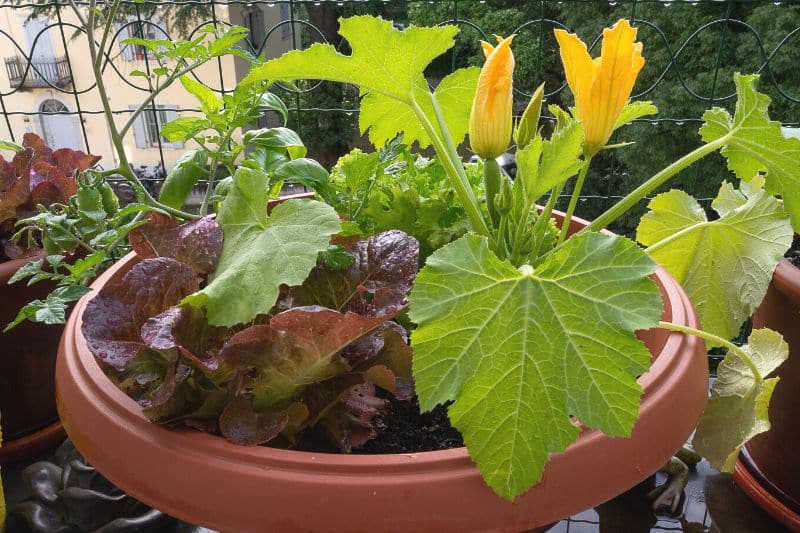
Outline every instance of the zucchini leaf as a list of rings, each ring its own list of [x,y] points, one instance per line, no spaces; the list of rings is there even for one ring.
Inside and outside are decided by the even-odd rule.
[[[755,436],[769,430],[768,408],[771,397],[779,378],[762,379],[780,366],[789,356],[788,345],[777,332],[765,328],[752,331],[747,344],[741,348],[751,360],[760,374],[756,377],[740,354],[730,351],[717,369],[717,378],[712,386],[711,397],[696,432],[693,442],[695,450],[708,459],[712,466],[722,471],[732,471],[742,446]]]
[[[669,271],[686,291],[698,314],[704,330],[725,339],[736,338],[743,323],[763,300],[775,269],[792,242],[793,233],[789,219],[780,202],[761,189],[744,186],[738,191],[725,181],[712,205],[720,216],[711,222],[697,201],[685,192],[676,189],[656,196],[649,204],[650,211],[643,217],[637,229],[637,240],[645,246],[652,246],[651,257]]]
[[[755,90],[759,75],[744,75],[737,73],[734,77],[737,95],[735,113],[733,117],[723,108],[713,108],[704,114],[705,125],[699,130],[704,142],[710,142],[726,136],[730,138],[720,152],[727,158],[728,166],[741,180],[750,181],[760,174],[765,174],[765,190],[770,194],[781,196],[791,217],[795,232],[800,232],[800,173],[796,172],[800,164],[800,139],[783,137],[780,122],[770,120],[768,113],[770,97]]]
[[[231,190],[224,200],[218,220],[224,234],[224,242],[219,265],[205,288],[185,298],[183,303],[207,309],[209,323],[216,326],[229,326],[249,322],[261,314],[267,314],[276,302],[281,284],[292,286],[302,283],[315,265],[318,253],[327,249],[332,235],[340,232],[340,221],[335,211],[327,205],[316,201],[290,200],[277,205],[269,217],[265,209],[269,194],[269,177],[265,172],[241,167],[234,176]]]
[[[410,294],[410,318],[419,325],[412,335],[413,367],[421,409],[429,410],[438,404],[454,401],[448,412],[489,486],[500,496],[511,500],[540,480],[549,453],[564,451],[577,437],[580,429],[569,419],[572,414],[585,424],[614,436],[628,436],[638,415],[639,400],[642,391],[635,379],[649,368],[650,353],[633,332],[655,326],[663,309],[656,284],[648,278],[657,267],[634,243],[622,237],[589,232],[572,238],[560,249],[548,256],[535,270],[527,264],[518,269],[494,256],[485,238],[469,234],[431,254]]]

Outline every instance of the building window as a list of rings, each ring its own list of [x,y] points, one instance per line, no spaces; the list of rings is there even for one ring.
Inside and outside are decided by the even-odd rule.
[[[169,121],[167,113],[167,110],[164,105],[158,105],[155,110],[151,109],[145,110],[142,115],[146,126],[145,130],[148,144],[151,146],[158,146],[159,142],[159,133],[162,126]],[[162,137],[161,139],[161,143],[169,142]]]
[[[178,117],[179,115],[176,107],[166,104],[156,104],[155,109],[149,108],[142,112],[134,123],[133,130],[135,141],[137,148],[157,148],[157,147],[178,149],[183,147],[183,142],[170,142],[159,135],[162,127],[168,122]],[[130,109],[135,109],[137,106],[130,106]]]
[[[137,38],[149,40],[168,38],[165,30],[160,27],[159,22],[155,20],[149,21],[130,21],[125,25],[120,34],[120,41],[129,38]],[[136,44],[120,44],[120,55],[121,59],[131,61],[149,59],[154,59],[153,53],[144,46]]]
[[[282,3],[280,6],[280,15],[282,22],[287,22],[291,20],[290,13],[290,6]],[[282,30],[282,38],[284,41],[288,40],[292,38],[292,33],[293,29],[292,24],[284,24],[281,26]]]
[[[249,32],[249,39],[251,46],[251,50],[254,54],[259,54],[263,52],[262,48],[265,43],[266,31],[264,13],[260,8],[256,7],[248,10],[244,14],[244,23]]]

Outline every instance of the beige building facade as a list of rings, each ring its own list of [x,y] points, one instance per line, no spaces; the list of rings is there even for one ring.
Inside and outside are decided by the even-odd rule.
[[[5,67],[0,75],[0,138],[19,141],[25,132],[36,132],[54,148],[67,147],[88,151],[102,156],[101,165],[108,168],[118,160],[109,136],[109,131],[94,81],[86,36],[82,34],[76,35],[77,17],[68,7],[61,8],[61,26],[55,16],[32,18],[30,9],[17,8],[0,3],[0,39],[3,43]],[[154,16],[140,23],[136,19],[116,24],[116,37],[110,47],[110,62],[104,70],[104,78],[117,126],[121,127],[128,121],[130,114],[149,94],[147,79],[129,75],[135,71],[145,72],[156,67],[155,59],[143,47],[119,43],[125,38],[138,35],[147,38],[174,38],[175,28]],[[170,143],[158,136],[160,126],[178,116],[196,114],[197,102],[176,82],[154,100],[155,107],[140,115],[125,137],[125,152],[133,166],[152,166],[163,162],[167,171],[187,147],[180,143]],[[293,43],[288,6],[255,3],[216,6],[216,19],[248,28],[251,37],[243,44],[272,58],[292,49]],[[228,57],[212,61],[195,70],[196,78],[216,91],[229,90],[247,73],[248,65],[244,60]]]

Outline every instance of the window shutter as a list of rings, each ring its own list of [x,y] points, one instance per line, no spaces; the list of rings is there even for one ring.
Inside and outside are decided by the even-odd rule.
[[[179,114],[177,106],[167,106],[166,113],[167,122],[171,121],[179,117]],[[168,143],[167,146],[174,149],[181,149],[184,147],[184,143],[181,141],[175,141],[177,142]],[[163,123],[159,126],[163,127]]]
[[[130,45],[122,44],[123,40],[131,36],[131,31],[134,26],[127,26],[123,28],[124,24],[119,23],[115,23],[115,30],[119,37],[117,37],[120,49],[120,59],[127,61],[130,61],[134,59],[133,52],[134,47]]]
[[[145,122],[145,114],[141,113],[135,120],[132,128],[134,136],[135,144],[137,148],[148,148],[149,144]],[[129,109],[134,110],[138,107],[130,104]]]

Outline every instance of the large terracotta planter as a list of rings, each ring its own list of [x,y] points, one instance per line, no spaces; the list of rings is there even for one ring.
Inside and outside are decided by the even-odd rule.
[[[736,468],[735,477],[737,482],[750,497],[779,521],[796,531],[800,531],[800,457],[796,452],[800,444],[800,325],[800,270],[784,258],[778,266],[766,296],[754,317],[754,327],[768,327],[781,333],[790,346],[790,356],[775,373],[781,378],[773,394],[769,410],[771,429],[751,440],[745,447]]]
[[[63,327],[24,322],[9,332],[0,334],[0,416],[4,439],[3,445],[0,449],[0,464],[19,460],[41,452],[63,440],[64,434],[59,423],[55,403],[54,383],[55,365],[59,341]],[[16,271],[30,261],[42,258],[44,254],[0,263],[0,331],[15,318],[20,308],[34,299],[44,299],[54,286],[48,283],[41,283],[28,287],[24,282],[8,285],[8,281]]]
[[[147,422],[138,405],[109,381],[89,351],[81,334],[81,317],[91,294],[80,300],[62,338],[56,376],[58,406],[64,426],[78,449],[103,475],[136,498],[183,520],[228,532],[295,531],[521,531],[542,526],[610,499],[649,477],[678,450],[695,427],[706,403],[708,378],[704,345],[697,338],[655,329],[641,334],[653,355],[652,370],[638,379],[644,390],[639,419],[630,439],[612,438],[587,429],[565,453],[552,456],[541,482],[513,503],[501,499],[486,487],[465,449],[393,455],[325,454],[233,445],[222,438],[186,429],[171,430]],[[654,274],[665,303],[665,319],[696,327],[696,315],[680,286],[663,269]],[[127,271],[137,259],[129,255],[99,278],[93,286],[95,290]]]

